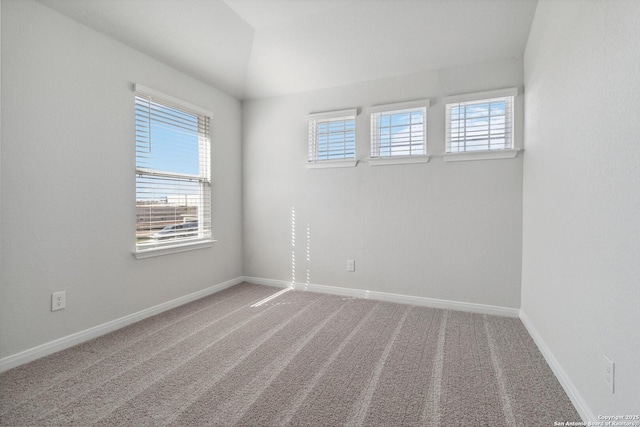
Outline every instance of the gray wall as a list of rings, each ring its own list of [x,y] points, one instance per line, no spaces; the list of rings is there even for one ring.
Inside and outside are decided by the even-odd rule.
[[[638,414],[640,405],[640,216],[640,1],[617,1],[569,2],[540,1],[525,55],[526,152],[524,167],[522,309],[594,415]],[[604,382],[602,354],[608,355],[616,364],[616,392],[611,395]]]
[[[235,278],[242,275],[241,186],[241,107],[239,101],[30,0],[2,0],[2,176],[0,294],[0,358]],[[137,261],[132,254],[135,242],[135,191],[134,108],[132,86],[135,81],[213,111],[212,157],[214,233],[218,240],[213,248]],[[50,293],[67,290],[67,309],[50,312]]]
[[[245,276],[290,281],[295,266],[295,282],[325,285],[517,308],[520,302],[522,175],[522,154],[515,159],[446,163],[439,156],[444,152],[444,107],[441,96],[523,85],[522,61],[512,60],[443,70],[243,103],[243,156],[244,256]],[[356,120],[357,157],[364,160],[369,154],[369,117],[365,107],[430,97],[432,106],[428,111],[428,153],[435,155],[428,164],[372,166],[363,161],[354,168],[306,170],[307,142],[307,124],[305,117],[307,113],[358,107],[362,109]],[[517,142],[522,140],[522,96],[518,96]],[[346,272],[346,259],[356,260],[356,273]],[[292,259],[292,208],[295,212],[295,246]]]

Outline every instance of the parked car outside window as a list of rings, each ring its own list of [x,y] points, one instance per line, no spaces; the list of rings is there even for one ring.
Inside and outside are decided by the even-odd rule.
[[[188,222],[186,223],[170,225],[165,227],[161,230],[153,235],[153,239],[158,240],[162,240],[176,238],[183,238],[197,236],[198,234],[198,222]]]

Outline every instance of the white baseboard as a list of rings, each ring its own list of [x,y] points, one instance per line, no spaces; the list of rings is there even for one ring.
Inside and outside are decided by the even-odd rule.
[[[217,292],[245,281],[243,277],[238,277],[233,279],[175,299],[102,324],[43,344],[10,356],[0,359],[0,372],[10,369],[48,355],[65,349],[100,336],[141,320],[198,299]]]
[[[531,336],[550,367],[582,419],[582,421],[588,424],[590,422],[595,423],[602,421],[598,420],[578,391],[569,377],[535,328],[532,322],[523,310],[520,310],[520,319]]]
[[[252,283],[284,288],[291,287],[297,290],[301,290],[345,296],[406,304],[436,308],[512,317],[519,317],[519,309],[504,307],[471,303],[437,299],[381,292],[314,284],[294,283],[287,281],[244,276],[244,281]]]

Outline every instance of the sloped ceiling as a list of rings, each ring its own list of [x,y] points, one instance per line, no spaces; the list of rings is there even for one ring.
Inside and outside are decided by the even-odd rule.
[[[522,57],[536,6],[536,0],[81,0],[37,0],[53,9],[241,99],[276,96],[375,79],[486,61]]]

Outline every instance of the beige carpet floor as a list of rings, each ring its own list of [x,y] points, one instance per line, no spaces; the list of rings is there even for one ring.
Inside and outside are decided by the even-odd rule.
[[[555,421],[577,421],[581,420],[519,319],[420,307],[291,290],[257,307],[250,307],[279,289],[245,283],[142,321],[112,333],[3,373],[0,377],[0,425],[208,426],[552,426]]]

